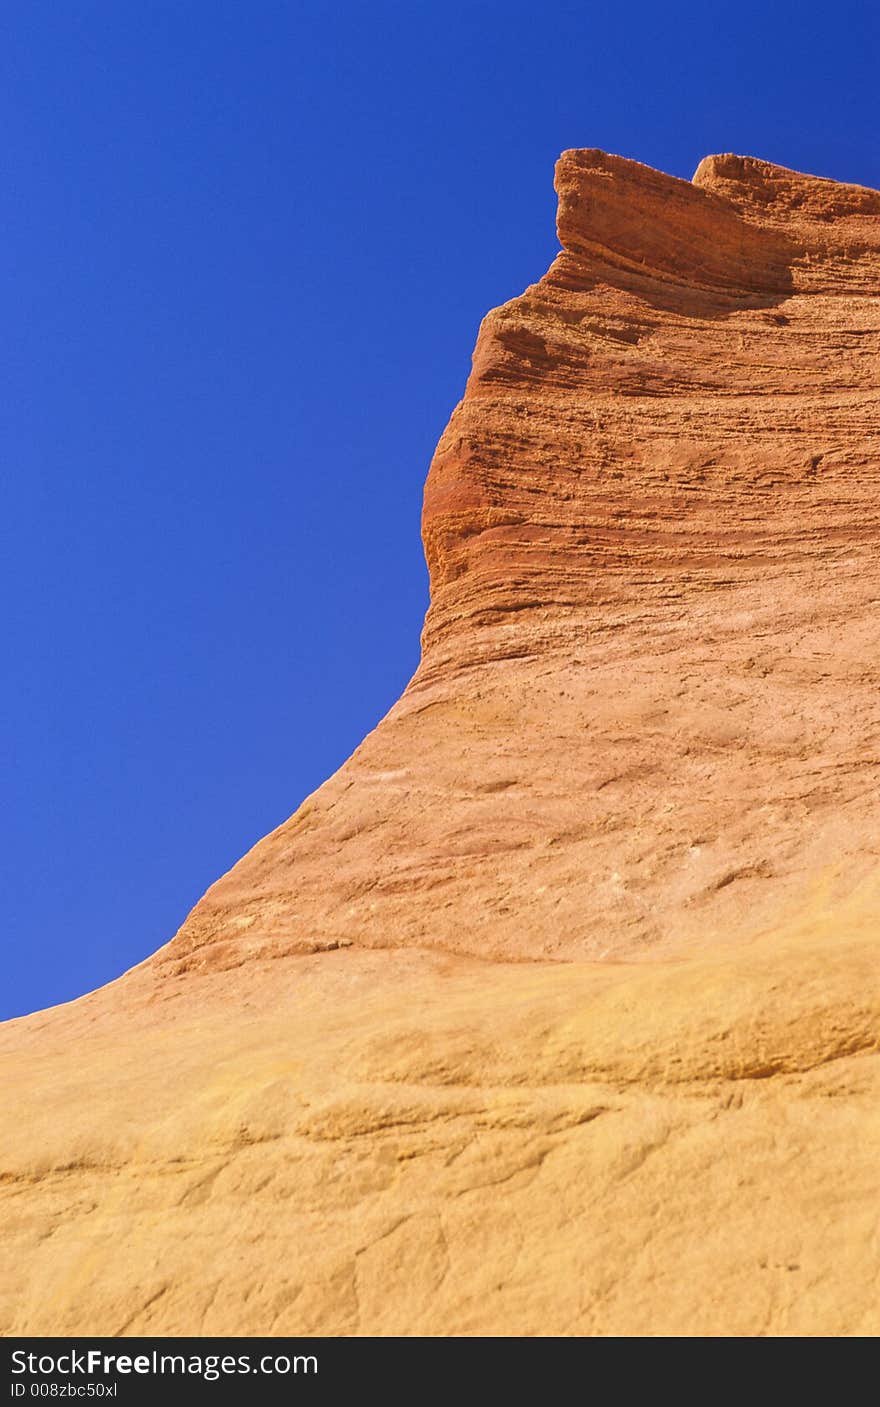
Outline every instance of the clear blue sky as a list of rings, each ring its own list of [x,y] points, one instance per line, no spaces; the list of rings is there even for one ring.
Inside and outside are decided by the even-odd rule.
[[[349,0],[9,1],[0,20],[2,168],[2,622],[2,1016],[66,1000],[113,977],[166,941],[209,883],[337,767],[392,703],[415,667],[427,586],[419,538],[420,493],[434,444],[463,388],[480,316],[539,276],[555,255],[553,161],[566,146],[599,146],[689,178],[703,154],[731,149],[836,178],[880,187],[877,99],[880,35],[875,4],[623,4]]]

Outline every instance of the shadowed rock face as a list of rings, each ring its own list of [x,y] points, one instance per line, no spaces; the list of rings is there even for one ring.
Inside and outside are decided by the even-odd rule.
[[[342,769],[208,892],[167,947],[118,982],[71,1005],[7,1024],[0,1036],[6,1073],[0,1184],[6,1232],[0,1270],[0,1331],[39,1333],[845,1335],[877,1333],[880,1132],[877,939],[880,922],[880,649],[880,195],[732,155],[704,159],[691,184],[591,149],[564,153],[556,169],[561,252],[544,278],[483,321],[465,394],[441,439],[426,484],[423,533],[432,586],[420,667],[400,701]]]

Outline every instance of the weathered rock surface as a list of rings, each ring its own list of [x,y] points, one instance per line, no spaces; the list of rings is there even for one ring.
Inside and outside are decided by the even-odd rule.
[[[571,151],[557,165],[561,253],[542,280],[483,321],[466,393],[441,440],[427,481],[423,528],[432,586],[420,668],[400,702],[336,775],[213,887],[156,958],[99,993],[3,1028],[4,1332],[193,1333],[843,1335],[877,1333],[880,1244],[880,863],[880,649],[880,194],[732,156],[706,158],[689,184],[597,151]]]

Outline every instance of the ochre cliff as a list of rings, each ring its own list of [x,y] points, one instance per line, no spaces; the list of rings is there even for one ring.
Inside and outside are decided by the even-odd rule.
[[[880,388],[880,194],[730,155],[704,159],[690,184],[595,150],[565,152],[557,167],[559,255],[544,278],[483,321],[465,394],[439,444],[426,484],[423,533],[432,586],[420,667],[402,698],[342,769],[208,892],[170,943],[148,962],[95,995],[4,1027],[2,1331],[40,1333],[854,1335],[878,1332],[880,1176],[880,801]]]
[[[480,957],[649,957],[691,938],[725,941],[810,914],[826,889],[834,904],[877,865],[877,630],[880,446],[880,195],[730,156],[704,160],[692,185],[595,151],[566,152],[558,166],[560,256],[539,284],[484,319],[465,396],[441,440],[427,481],[423,529],[432,587],[422,664],[400,703],[337,775],[210,891],[160,960],[170,972],[230,965],[250,956],[346,943],[382,948],[423,943]]]

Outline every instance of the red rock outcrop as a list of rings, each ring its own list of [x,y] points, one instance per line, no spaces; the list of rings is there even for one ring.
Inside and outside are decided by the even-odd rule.
[[[31,1333],[864,1335],[878,1332],[880,803],[880,650],[880,195],[732,155],[706,158],[691,184],[597,151],[567,151],[557,167],[561,253],[539,283],[483,320],[467,390],[439,444],[425,490],[424,538],[432,585],[420,667],[402,698],[341,770],[210,890],[165,949],[116,983],[71,1005],[6,1025],[0,1036],[6,1067],[0,1196],[5,1214],[0,1330]]]
[[[386,947],[420,943],[486,957],[650,957],[692,936],[730,938],[794,919],[826,890],[833,905],[877,864],[880,709],[877,659],[878,539],[880,535],[880,220],[880,194],[732,156],[706,158],[691,184],[597,151],[569,151],[557,166],[561,252],[541,282],[484,318],[465,395],[440,441],[426,484],[423,532],[432,585],[421,666],[402,700],[342,770],[208,893],[160,960],[170,971],[236,963],[252,953],[282,953],[350,943]]]

